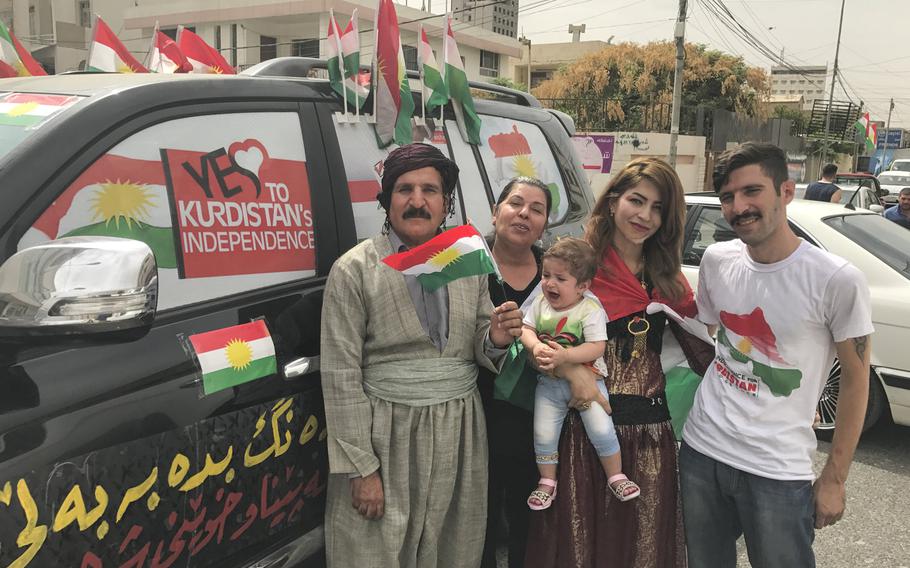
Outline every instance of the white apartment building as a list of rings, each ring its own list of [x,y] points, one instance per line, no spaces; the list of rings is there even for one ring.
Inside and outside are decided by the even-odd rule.
[[[828,70],[827,66],[807,66],[791,68],[775,66],[771,68],[771,96],[776,96],[792,98],[802,96],[804,101],[803,110],[811,110],[813,103],[816,99],[825,99],[826,85]]]
[[[454,18],[460,22],[492,31],[499,34],[514,38],[517,38],[518,6],[518,0],[501,0],[497,2],[492,0],[452,0],[451,8]]]
[[[0,0],[0,16],[49,71],[61,72],[80,69],[84,62],[91,37],[92,14],[99,14],[140,62],[147,52],[156,22],[165,33],[174,34],[178,25],[185,25],[221,52],[230,63],[240,70],[270,58],[288,56],[325,57],[329,10],[333,9],[340,26],[345,27],[353,11],[357,9],[363,60],[367,65],[373,53],[374,38],[373,23],[378,0],[307,0],[294,2],[275,0]],[[520,56],[521,47],[517,39],[479,27],[456,22],[454,29],[468,77],[472,80],[489,80],[506,73],[506,58]],[[416,70],[418,24],[422,23],[441,63],[444,16],[402,4],[395,3],[407,67]]]

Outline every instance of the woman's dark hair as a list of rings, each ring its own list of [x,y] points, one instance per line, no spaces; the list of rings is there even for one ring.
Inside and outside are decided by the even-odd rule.
[[[759,166],[764,174],[772,180],[776,193],[780,194],[781,186],[789,177],[786,154],[781,148],[769,143],[747,142],[723,153],[717,160],[714,167],[713,176],[714,192],[719,193],[722,187],[727,183],[733,171],[754,164]]]
[[[658,230],[644,242],[643,252],[646,264],[645,269],[652,283],[664,298],[675,301],[683,297],[685,289],[680,280],[681,259],[685,218],[684,192],[679,178],[674,169],[666,162],[658,158],[647,157],[633,160],[611,179],[605,191],[597,200],[585,230],[585,238],[595,250],[599,263],[612,243],[616,228],[611,210],[623,194],[645,181],[650,183],[660,192],[661,208],[661,224]]]
[[[542,181],[536,178],[528,176],[518,176],[513,178],[505,185],[496,201],[495,208],[498,208],[511,194],[519,185],[527,185],[535,187],[541,190],[545,194],[546,212],[546,216],[548,220],[552,206],[552,195],[548,186]]]

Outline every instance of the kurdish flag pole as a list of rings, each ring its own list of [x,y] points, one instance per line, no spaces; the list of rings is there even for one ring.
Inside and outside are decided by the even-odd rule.
[[[203,391],[206,395],[276,373],[277,365],[273,341],[263,319],[248,323],[189,336],[188,340],[199,362],[202,375]]]
[[[421,285],[428,291],[433,291],[457,279],[470,276],[495,273],[499,276],[499,271],[482,235],[471,225],[463,225],[444,232],[423,244],[404,252],[391,255],[383,259],[384,263],[403,274],[416,276]]]

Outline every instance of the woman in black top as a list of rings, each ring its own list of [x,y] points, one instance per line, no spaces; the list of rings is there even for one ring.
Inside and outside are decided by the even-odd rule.
[[[532,412],[536,375],[534,370],[522,374],[517,384],[507,392],[495,388],[495,375],[481,368],[478,381],[485,408],[490,454],[490,469],[487,534],[482,563],[482,568],[495,568],[501,521],[504,516],[508,527],[508,555],[510,568],[523,567],[530,511],[525,503],[528,492],[536,487],[538,475],[534,457]],[[503,276],[501,284],[492,273],[489,280],[489,290],[494,306],[511,299],[521,306],[539,282],[541,250],[536,245],[546,227],[551,205],[551,194],[546,185],[534,178],[518,177],[510,181],[499,196],[493,215],[494,231],[491,244],[491,250]]]

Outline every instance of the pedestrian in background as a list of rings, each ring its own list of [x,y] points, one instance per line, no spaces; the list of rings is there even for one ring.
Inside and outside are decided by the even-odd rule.
[[[839,203],[841,198],[842,193],[839,187],[834,184],[834,180],[836,176],[838,169],[837,165],[830,163],[823,166],[821,179],[808,185],[804,199],[810,200],[834,203]]]
[[[885,218],[894,222],[903,227],[910,229],[910,187],[904,187],[899,194],[899,200],[898,204],[887,209],[884,213]]]
[[[393,150],[385,160],[379,202],[386,212],[385,233],[360,243],[334,262],[324,292],[321,332],[322,380],[327,426],[330,475],[328,481],[326,515],[326,551],[329,568],[376,567],[389,568],[472,568],[480,565],[486,516],[488,450],[484,417],[476,380],[478,364],[493,370],[521,329],[521,312],[511,301],[494,309],[489,299],[486,276],[463,277],[433,291],[425,290],[414,276],[407,276],[382,263],[382,258],[423,244],[438,234],[454,206],[458,167],[433,146],[413,143]]]
[[[724,216],[739,238],[709,246],[700,264],[697,297],[699,319],[717,329],[716,356],[699,388],[684,429],[680,458],[680,477],[689,568],[735,568],[737,538],[743,534],[753,568],[814,567],[814,531],[837,522],[844,513],[846,498],[845,482],[863,423],[868,395],[871,322],[870,294],[863,274],[845,260],[799,239],[789,226],[785,209],[794,196],[795,185],[788,177],[786,153],[771,144],[748,143],[723,154],[716,163],[713,178]],[[835,431],[829,459],[814,484],[813,459],[817,441],[812,426],[817,404],[836,353],[842,371]]]

